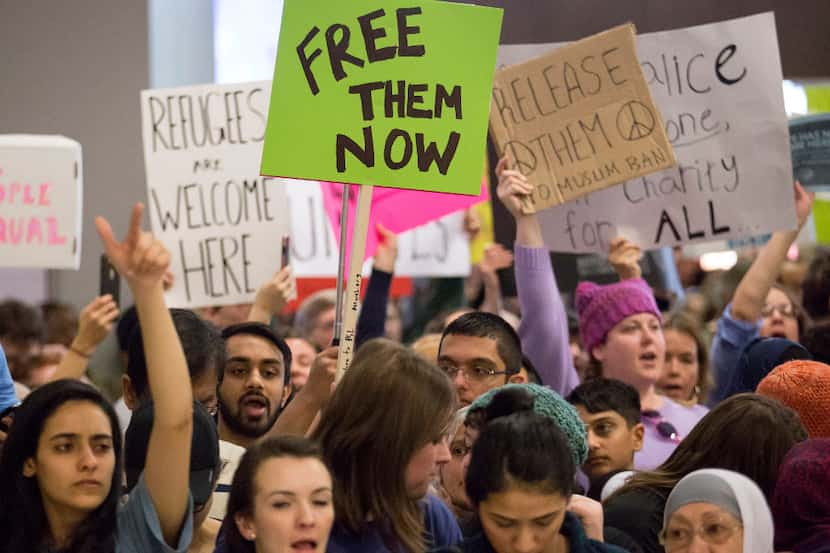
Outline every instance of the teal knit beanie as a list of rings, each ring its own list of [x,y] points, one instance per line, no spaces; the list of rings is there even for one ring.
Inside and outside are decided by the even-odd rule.
[[[549,388],[534,384],[508,384],[489,391],[477,398],[470,406],[468,416],[478,410],[486,408],[496,394],[503,390],[513,388],[520,388],[530,393],[534,398],[534,412],[539,415],[547,417],[553,420],[564,434],[570,447],[576,468],[581,467],[588,455],[587,435],[584,424],[575,408],[557,393]]]

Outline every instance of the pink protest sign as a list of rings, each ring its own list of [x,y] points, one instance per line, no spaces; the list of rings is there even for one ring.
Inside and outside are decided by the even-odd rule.
[[[63,136],[39,135],[0,135],[0,266],[20,268],[78,269],[80,260],[82,201],[82,185],[81,144]]]
[[[372,257],[377,249],[379,237],[377,230],[379,222],[392,232],[399,234],[439,219],[444,216],[467,208],[489,198],[486,183],[483,179],[479,196],[473,196],[375,187],[374,191],[366,241],[365,259]],[[343,185],[338,183],[320,182],[325,209],[337,240],[340,232],[340,217]],[[352,185],[349,197],[349,220],[353,221],[357,203],[358,185]],[[352,227],[347,230],[347,260],[350,254],[352,239]]]

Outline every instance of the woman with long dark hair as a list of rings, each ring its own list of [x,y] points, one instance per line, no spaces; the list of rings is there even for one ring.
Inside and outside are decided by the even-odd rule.
[[[465,481],[467,493],[481,522],[482,533],[464,543],[462,549],[466,553],[616,553],[624,550],[588,538],[577,516],[568,511],[576,471],[568,441],[553,419],[528,411],[521,411],[493,419],[485,425],[474,445]]]
[[[95,389],[76,380],[57,380],[32,392],[18,410],[0,459],[0,552],[62,552],[70,553],[105,552],[186,551],[191,539],[192,521],[188,484],[192,420],[192,393],[184,355],[163,296],[162,279],[171,258],[163,246],[141,230],[142,205],[134,207],[127,239],[120,243],[114,239],[110,225],[102,219],[95,220],[109,259],[130,285],[143,329],[150,387],[155,401],[155,415],[144,472],[125,504],[119,505],[122,461],[121,433],[113,409]]]

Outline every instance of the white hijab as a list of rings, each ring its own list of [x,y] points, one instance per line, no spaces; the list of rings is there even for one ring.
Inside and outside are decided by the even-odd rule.
[[[750,479],[740,473],[719,469],[702,469],[691,473],[679,481],[669,496],[664,513],[664,528],[676,510],[685,505],[692,503],[711,503],[733,513],[736,507],[743,526],[743,553],[774,553],[773,544],[774,528],[771,513],[764,496],[759,487]]]

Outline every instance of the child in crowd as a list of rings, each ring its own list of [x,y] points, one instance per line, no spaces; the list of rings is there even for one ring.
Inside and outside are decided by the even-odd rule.
[[[642,449],[645,427],[640,421],[640,403],[639,396],[634,388],[619,381],[600,378],[595,378],[575,388],[567,399],[575,407],[587,429],[589,453],[581,468],[591,483],[586,496],[599,501],[604,484],[613,476],[623,471],[633,470],[635,453]]]

